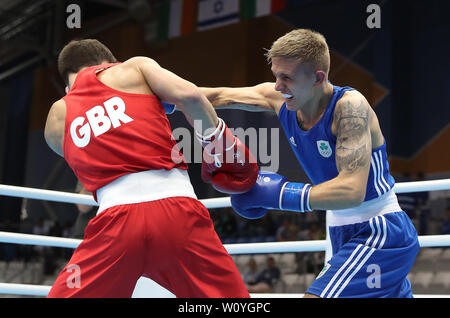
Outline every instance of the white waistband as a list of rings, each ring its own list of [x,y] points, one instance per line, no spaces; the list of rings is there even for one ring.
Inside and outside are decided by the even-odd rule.
[[[119,205],[138,203],[152,201],[170,197],[189,197],[197,199],[187,171],[175,168],[170,170],[151,170],[128,174],[117,179],[105,186],[97,190],[97,196],[99,207],[97,214],[108,208]]]
[[[387,213],[397,212],[402,210],[398,203],[396,195],[392,189],[390,191],[377,198],[362,203],[360,206],[353,208],[338,210],[331,210],[327,217],[327,222],[329,226],[339,226],[364,222],[369,220],[373,217],[386,214]]]

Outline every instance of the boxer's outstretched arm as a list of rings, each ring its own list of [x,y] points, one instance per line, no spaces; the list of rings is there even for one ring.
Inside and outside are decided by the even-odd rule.
[[[205,132],[208,128],[213,130],[217,127],[218,121],[217,115],[211,104],[201,92],[196,85],[163,68],[155,61],[146,57],[136,57],[131,59],[143,76],[151,90],[162,100],[168,103],[175,104],[184,114],[189,123],[194,127],[194,121],[201,121],[201,126]]]
[[[205,95],[215,108],[226,109],[237,109],[255,112],[274,112],[278,113],[284,101],[281,93],[275,90],[275,83],[267,82],[250,87],[241,87],[237,88],[227,87],[217,87],[213,88],[207,87],[200,87],[200,91]]]
[[[366,192],[367,181],[370,169],[370,164],[372,144],[370,130],[370,106],[364,98],[352,96],[353,97],[343,97],[336,106],[333,122],[336,128],[336,150],[335,157],[337,168],[339,172],[338,176],[335,178],[313,187],[310,192],[310,205],[312,209],[321,210],[350,208],[359,206],[364,200]]]

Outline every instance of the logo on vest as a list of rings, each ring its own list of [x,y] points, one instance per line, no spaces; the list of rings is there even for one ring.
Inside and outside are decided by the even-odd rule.
[[[122,123],[126,124],[134,120],[132,118],[125,114],[125,103],[120,97],[114,97],[109,99],[103,103],[104,107],[98,105],[86,111],[86,118],[85,117],[78,117],[73,120],[70,126],[70,133],[73,141],[76,146],[81,148],[86,146],[89,144],[91,136],[91,129],[95,137],[98,137],[111,129],[119,127]],[[84,123],[87,117],[87,123]]]
[[[296,147],[297,147],[297,143],[296,145],[295,140],[293,136],[291,136],[289,140],[290,140],[291,144]]]
[[[317,147],[319,152],[323,157],[327,158],[331,156],[332,154],[332,150],[330,145],[328,141],[322,140],[318,140],[317,143]]]

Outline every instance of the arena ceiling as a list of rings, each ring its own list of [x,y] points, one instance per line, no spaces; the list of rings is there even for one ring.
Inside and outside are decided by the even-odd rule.
[[[39,0],[0,0],[0,82],[21,71],[40,63],[51,63],[54,59],[62,45],[65,31],[64,27],[68,14],[66,10],[68,5],[74,3],[81,7],[83,23],[110,14],[116,14],[116,18],[112,21],[93,29],[86,30],[84,36],[91,36],[131,18],[141,23],[150,16],[147,13],[160,4],[165,0]]]

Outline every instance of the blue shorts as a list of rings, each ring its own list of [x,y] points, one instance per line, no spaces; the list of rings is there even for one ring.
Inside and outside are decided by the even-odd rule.
[[[348,297],[376,297],[403,298],[412,297],[411,285],[407,276],[414,262],[420,247],[416,230],[406,212],[400,211],[374,217],[365,222],[340,226],[333,226],[329,228],[333,252],[333,255],[306,293],[312,294],[325,298]]]

